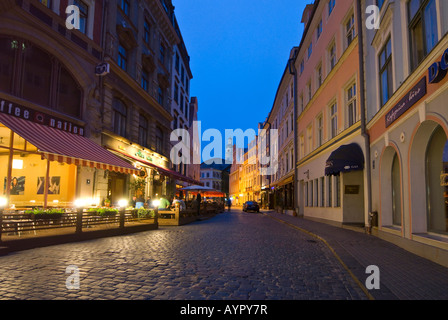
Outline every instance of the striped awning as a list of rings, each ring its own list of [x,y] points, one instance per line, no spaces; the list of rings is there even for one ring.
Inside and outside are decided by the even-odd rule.
[[[0,123],[7,127],[33,145],[37,147],[38,151],[47,159],[64,163],[125,173],[130,174],[138,174],[139,170],[124,160],[87,138],[61,130],[16,117],[0,113]]]

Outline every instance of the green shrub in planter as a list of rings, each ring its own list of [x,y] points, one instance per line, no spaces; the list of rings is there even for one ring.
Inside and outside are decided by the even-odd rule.
[[[108,217],[117,215],[119,212],[119,210],[118,209],[108,208],[98,208],[100,209],[96,209],[98,215],[104,217]]]
[[[61,209],[45,209],[47,210],[39,209],[35,209],[31,210],[28,210],[24,212],[28,214],[33,214],[34,219],[60,219],[65,211]]]
[[[155,217],[155,213],[154,210],[151,209],[139,208],[137,212],[138,218],[153,218]]]

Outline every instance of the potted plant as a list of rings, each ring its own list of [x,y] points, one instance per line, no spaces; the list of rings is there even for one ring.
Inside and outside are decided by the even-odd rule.
[[[104,198],[104,206],[106,207],[110,207],[110,203],[111,203],[110,199],[106,198],[105,200]]]

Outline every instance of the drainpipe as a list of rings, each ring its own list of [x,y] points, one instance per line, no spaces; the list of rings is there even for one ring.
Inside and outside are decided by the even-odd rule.
[[[294,99],[294,106],[293,117],[294,121],[293,125],[294,143],[294,174],[294,216],[299,216],[298,191],[298,169],[296,161],[297,161],[296,157],[298,148],[297,124],[297,118],[298,114],[297,109],[297,71],[295,66],[295,62],[297,51],[296,51],[293,58],[289,59],[288,62],[289,73],[293,75]]]
[[[372,204],[371,181],[371,169],[370,162],[371,158],[370,149],[370,137],[366,129],[366,115],[365,90],[365,77],[366,77],[364,69],[364,55],[363,24],[363,20],[361,8],[362,4],[362,0],[357,0],[358,39],[359,61],[360,85],[360,98],[361,120],[361,135],[363,136],[365,145],[365,164],[366,176],[367,202],[367,206],[369,218],[369,222],[368,229],[370,234],[371,230],[371,221],[370,217],[372,212]]]

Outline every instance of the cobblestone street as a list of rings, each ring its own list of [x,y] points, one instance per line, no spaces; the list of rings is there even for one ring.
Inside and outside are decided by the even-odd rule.
[[[231,213],[222,213],[213,218],[180,227],[161,227],[157,230],[135,234],[54,246],[13,253],[0,258],[0,299],[112,299],[199,300],[231,300],[338,299],[367,299],[365,294],[324,244],[304,233],[277,222],[262,214],[246,213],[234,209]],[[65,273],[68,266],[75,266],[79,269],[80,289],[67,289],[66,282],[69,275]]]

